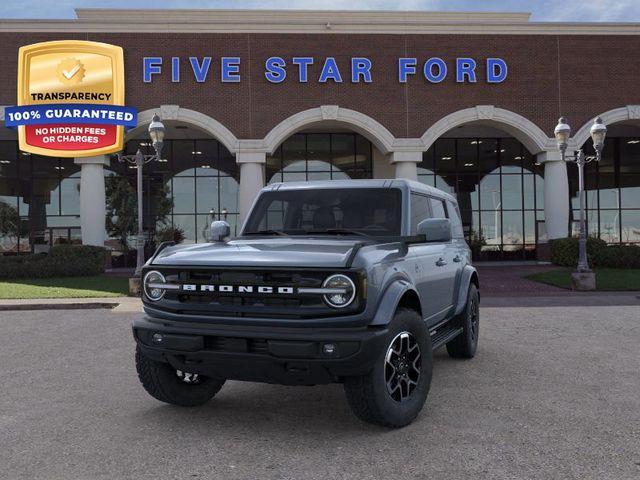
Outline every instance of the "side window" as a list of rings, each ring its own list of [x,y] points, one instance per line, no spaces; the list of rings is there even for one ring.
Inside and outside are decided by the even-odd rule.
[[[411,193],[411,204],[410,208],[411,226],[411,234],[415,235],[417,231],[417,225],[423,220],[430,217],[430,213],[428,200],[430,200],[426,196],[414,193]]]
[[[447,209],[449,213],[452,226],[452,234],[454,238],[463,238],[464,234],[463,227],[459,211],[457,205],[450,201],[447,201]]]
[[[431,206],[433,214],[433,218],[447,218],[446,210],[444,203],[441,199],[434,198],[430,198]]]

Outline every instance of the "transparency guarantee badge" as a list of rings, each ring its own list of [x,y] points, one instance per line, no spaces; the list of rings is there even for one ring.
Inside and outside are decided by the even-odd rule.
[[[5,123],[7,127],[18,127],[19,147],[22,151],[43,155],[63,157],[84,157],[122,151],[125,127],[134,128],[137,124],[137,111],[133,108],[124,106],[125,91],[123,51],[121,47],[103,43],[84,41],[53,41],[29,45],[19,49],[18,75],[18,106],[5,108]]]

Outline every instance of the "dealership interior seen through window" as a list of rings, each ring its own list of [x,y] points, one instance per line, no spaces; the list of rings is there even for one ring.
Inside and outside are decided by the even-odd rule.
[[[535,163],[535,158],[515,138],[439,138],[424,155],[418,169],[420,181],[452,193],[458,198],[466,237],[483,259],[534,258],[537,243],[545,241],[543,183],[544,167]],[[232,154],[216,139],[166,140],[161,162],[152,162],[144,166],[145,228],[152,226],[157,230],[175,227],[183,231],[185,242],[202,242],[212,219],[226,219],[237,233],[239,169]],[[52,244],[80,243],[80,167],[71,159],[44,157],[19,152],[16,140],[1,140],[0,145],[0,253],[44,251]],[[591,163],[586,170],[588,232],[610,243],[640,243],[640,137],[618,135],[614,125],[606,141],[601,164]],[[268,182],[355,178],[374,178],[373,146],[360,134],[340,132],[329,133],[297,133],[288,139],[266,160],[266,178]],[[126,180],[130,194],[135,195],[135,167],[117,161],[113,156],[109,167],[105,168],[106,184]],[[568,163],[572,230],[576,233],[578,217],[577,172],[575,165]],[[140,146],[146,154],[152,152],[146,140],[133,140],[126,144],[126,153],[134,153]],[[123,250],[117,235],[110,235],[106,244],[116,252]],[[131,207],[128,215],[135,215],[135,208]],[[380,155],[376,161],[388,161]]]

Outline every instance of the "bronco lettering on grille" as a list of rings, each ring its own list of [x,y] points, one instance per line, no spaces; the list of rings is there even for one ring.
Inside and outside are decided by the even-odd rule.
[[[294,287],[286,286],[281,286],[277,287],[260,285],[220,285],[198,284],[181,284],[182,291],[195,292],[199,291],[203,292],[236,293],[252,293],[256,292],[262,294],[294,294]]]

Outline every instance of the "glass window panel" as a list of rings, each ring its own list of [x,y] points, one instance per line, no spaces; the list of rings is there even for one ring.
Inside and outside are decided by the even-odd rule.
[[[307,134],[307,167],[309,171],[330,171],[331,169],[330,134]]]
[[[483,145],[478,143],[484,141],[479,139],[473,139],[465,138],[456,140],[457,166],[457,171],[460,173],[476,173],[478,170],[478,149]],[[447,161],[443,159],[441,154],[440,159],[436,159],[436,164],[438,168],[442,164],[444,168],[439,168],[437,174],[448,173],[447,165]],[[454,161],[453,157],[450,162]],[[493,156],[495,161],[495,153]]]
[[[537,209],[544,209],[544,178],[540,175],[534,175],[535,180],[536,196],[535,200]]]
[[[411,234],[414,235],[417,233],[417,226],[421,221],[430,217],[429,203],[429,199],[425,196],[412,193],[411,195],[410,228]]]
[[[214,219],[217,220],[218,218],[217,216],[213,219],[211,215],[206,214],[196,215],[196,228],[197,234],[196,243],[207,243],[210,239],[210,228],[211,224]]]
[[[603,174],[601,171],[598,177],[599,199],[599,206],[601,209],[606,208],[619,208],[619,194],[614,174]],[[585,186],[590,191],[589,185]]]
[[[196,179],[196,213],[207,214],[212,210],[217,213],[221,208],[218,202],[219,190],[217,177],[200,177]],[[174,208],[175,211],[179,213],[191,213],[185,210],[179,210],[178,208]],[[176,182],[184,179],[174,179],[174,189],[176,188],[175,183]]]
[[[193,213],[195,210],[195,185],[194,178],[179,177],[175,177],[172,182],[172,189],[174,208],[174,213]]]
[[[172,140],[171,170],[175,176],[192,176],[195,174],[194,165],[194,156],[195,146],[193,140]]]
[[[622,241],[626,243],[636,243],[640,242],[640,210],[626,210],[621,212]]]
[[[478,233],[480,228],[479,221],[479,212],[475,211],[473,212],[466,210],[461,210],[460,212],[465,238],[469,239]]]
[[[439,199],[430,198],[430,202],[432,213],[432,218],[448,218],[446,211],[446,208],[443,201]]]
[[[451,194],[455,194],[455,179],[456,179],[455,175],[444,177],[436,175],[435,180],[435,187],[446,192]]]
[[[502,208],[512,210],[522,210],[522,179],[521,175],[502,175]]]
[[[534,211],[524,211],[524,240],[525,244],[536,244],[536,216]]]
[[[474,174],[470,175],[460,175],[457,179],[457,184],[456,195],[460,208],[464,210],[475,210],[479,209],[479,193],[478,176]]]
[[[333,134],[331,137],[331,154],[334,171],[346,171],[355,168],[355,135],[351,134]],[[363,165],[367,165],[365,161]]]
[[[346,180],[351,178],[358,179],[362,179],[371,178],[370,174],[362,170],[352,170],[348,172],[339,172],[333,171],[331,174],[331,178],[334,180]]]
[[[239,167],[237,163],[234,155],[229,152],[227,148],[222,145],[219,145],[219,152],[218,169],[221,175],[225,175],[230,176],[234,178],[239,182]]]
[[[422,153],[422,161],[418,165],[418,172],[424,171],[428,171],[429,173],[433,173],[434,169],[434,163],[435,147],[433,144],[427,151]]]
[[[477,144],[479,155],[479,172],[482,174],[498,173],[499,143],[497,139],[481,138],[477,140],[478,144]]]
[[[508,245],[520,245],[524,243],[523,224],[523,217],[521,211],[504,211],[502,215],[503,237],[503,241],[506,250]]]
[[[184,242],[185,244],[195,243],[197,236],[196,230],[195,215],[173,215],[173,225],[175,228],[179,228],[183,230],[185,239]]]
[[[266,178],[269,180],[268,183],[272,183],[275,181],[281,181],[281,171],[282,165],[281,158],[282,152],[281,147],[277,147],[279,148],[271,155],[267,155],[266,158],[265,170]],[[275,180],[274,177],[275,176],[280,180]]]
[[[636,137],[634,138],[620,138],[619,141],[620,168],[621,180],[623,175],[630,173],[640,173],[640,137]],[[605,143],[605,150],[611,141],[607,140]]]
[[[194,152],[194,157],[196,162],[196,166],[204,164],[208,165],[212,168],[216,168],[218,163],[218,142],[214,139],[203,139],[201,140],[195,140]]]
[[[60,176],[64,177],[68,177],[76,175],[79,177],[81,169],[81,165],[75,164],[75,158],[59,158],[59,164],[57,169],[60,173]]]
[[[48,216],[47,219],[47,225],[46,223],[47,228],[58,227],[80,227],[80,220],[79,216]]]
[[[32,167],[32,177],[58,177],[60,171],[59,158],[46,157],[38,155],[30,155],[31,159]]]
[[[306,173],[304,172],[283,172],[283,182],[285,182],[306,181]]]
[[[426,185],[427,185],[435,187],[435,177],[432,175],[423,175],[419,174],[418,177],[418,181]]]
[[[221,209],[226,209],[230,213],[236,213],[239,211],[238,204],[239,183],[232,177],[220,177],[220,205]]]
[[[535,175],[523,175],[523,209],[535,209]]]
[[[490,210],[499,209],[501,205],[500,186],[500,175],[495,174],[493,175],[487,175],[480,180],[480,205],[483,210]]]
[[[502,173],[512,174],[515,173],[521,173],[524,159],[523,151],[524,149],[522,145],[518,140],[511,138],[501,138],[499,144],[499,148],[501,168]]]
[[[302,134],[295,134],[289,138],[282,144],[283,160],[283,170],[290,171],[305,171],[306,145],[306,136]]]
[[[501,219],[499,211],[482,211],[480,216],[481,220],[481,232],[485,239],[487,246],[490,247],[500,246],[502,233],[501,226]]]
[[[604,240],[608,243],[620,243],[620,212],[617,210],[600,210],[600,238]]]
[[[30,210],[30,215],[41,215],[45,213],[48,215],[60,215],[59,202],[58,179],[47,179],[33,178],[31,188],[32,188],[31,197],[29,200]]]
[[[80,178],[65,178],[60,182],[61,196],[61,215],[80,215]]]
[[[442,176],[448,174],[455,175],[456,173],[455,151],[456,151],[455,139],[438,139],[435,144],[435,173]]]
[[[372,145],[370,141],[361,135],[355,135],[356,153],[356,164],[358,168],[363,168],[366,170],[371,171],[372,167]]]
[[[314,172],[310,171],[308,174],[308,180],[311,181],[330,180],[331,178],[331,172]]]
[[[621,208],[640,208],[640,174],[627,174],[623,175],[621,174],[620,180]]]
[[[16,176],[18,173],[18,159],[17,142],[13,141],[0,141],[0,177]]]

